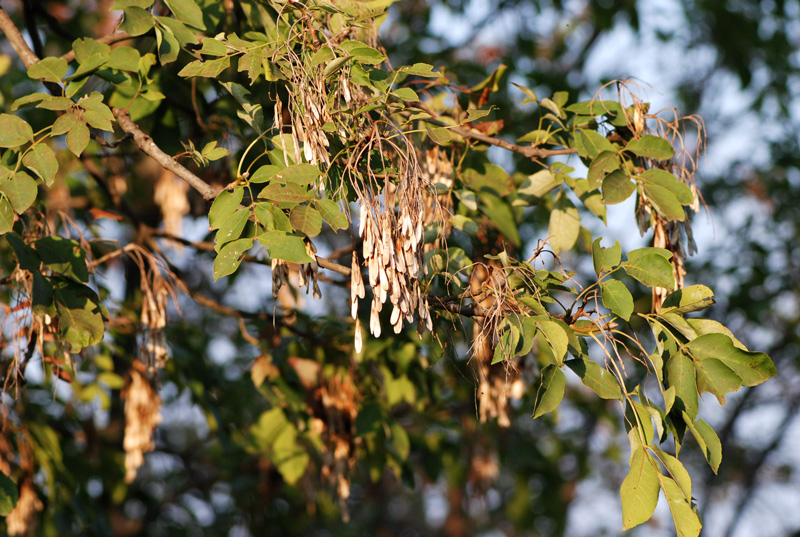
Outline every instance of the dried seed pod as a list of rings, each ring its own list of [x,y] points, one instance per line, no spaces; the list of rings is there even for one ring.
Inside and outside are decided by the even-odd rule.
[[[362,332],[360,319],[356,318],[354,340],[354,344],[356,353],[361,353],[362,349]]]

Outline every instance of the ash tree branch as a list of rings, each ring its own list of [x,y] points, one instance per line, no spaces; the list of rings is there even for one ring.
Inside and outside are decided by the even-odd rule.
[[[27,43],[21,33],[8,14],[1,6],[0,9],[0,28],[6,36],[14,49],[22,61],[26,68],[39,61],[38,57],[33,51]]]
[[[215,199],[221,190],[213,187],[179,163],[172,157],[159,148],[149,135],[143,132],[131,119],[127,110],[115,107],[112,111],[120,127],[127,133],[131,134],[138,148],[154,159],[164,168],[171,171],[186,182],[207,200]]]
[[[442,123],[435,122],[464,137],[470,138],[514,152],[533,159],[545,158],[551,156],[571,154],[577,153],[577,148],[549,149],[545,149],[532,146],[521,146],[496,137],[490,136],[484,134],[473,130],[460,127],[449,126]]]

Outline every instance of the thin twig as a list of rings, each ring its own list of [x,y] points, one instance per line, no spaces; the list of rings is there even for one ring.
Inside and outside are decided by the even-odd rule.
[[[212,186],[186,168],[158,147],[149,135],[143,132],[131,119],[127,110],[122,108],[113,108],[113,113],[119,124],[124,131],[133,135],[134,141],[139,149],[154,159],[164,168],[172,172],[185,181],[202,195],[205,200],[215,199],[221,190]]]
[[[511,143],[500,138],[486,135],[477,131],[456,126],[452,126],[436,120],[429,119],[428,122],[444,127],[451,131],[464,137],[473,139],[511,151],[532,159],[537,159],[560,155],[573,154],[577,153],[577,148],[547,149],[531,146],[523,146]]]

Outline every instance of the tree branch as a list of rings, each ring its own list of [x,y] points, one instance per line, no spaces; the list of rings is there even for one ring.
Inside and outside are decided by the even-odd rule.
[[[113,108],[113,113],[122,129],[133,136],[135,142],[139,149],[154,159],[164,168],[171,171],[185,181],[202,195],[205,200],[215,199],[221,190],[213,187],[179,163],[174,158],[167,154],[158,147],[149,135],[143,132],[131,119],[127,110],[120,108]]]
[[[551,156],[571,154],[577,153],[577,148],[549,149],[545,149],[532,146],[521,146],[496,137],[490,136],[484,134],[473,130],[455,126],[450,126],[440,122],[428,120],[444,127],[464,137],[470,138],[514,152],[533,159],[545,158]]]
[[[26,68],[40,60],[29,46],[13,21],[4,9],[0,6],[0,28],[7,37],[12,46],[22,61]]]

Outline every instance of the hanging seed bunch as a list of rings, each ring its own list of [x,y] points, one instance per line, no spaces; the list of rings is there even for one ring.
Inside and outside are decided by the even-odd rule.
[[[187,196],[189,185],[174,174],[173,172],[163,169],[155,186],[154,197],[154,202],[158,205],[161,210],[165,231],[173,235],[180,236],[182,228],[182,220],[185,215],[189,213],[190,208]]]
[[[6,518],[6,530],[9,537],[31,537],[37,534],[36,532],[38,524],[38,514],[44,507],[35,490],[32,479],[28,478],[21,484],[18,502],[16,506]]]
[[[450,194],[453,184],[453,164],[449,155],[439,146],[435,146],[424,151],[424,161],[421,167],[422,171],[423,183],[433,185],[435,193],[425,192],[423,225],[427,226],[434,223],[442,223],[442,231],[434,241],[425,244],[423,250],[425,252],[442,247],[442,237],[449,236],[452,225],[449,218],[452,213],[453,201]]]
[[[419,280],[423,252],[424,206],[425,193],[429,185],[423,177],[413,152],[405,153],[394,143],[380,137],[376,128],[362,148],[351,155],[348,168],[356,179],[353,183],[359,199],[359,234],[363,241],[362,253],[373,295],[370,313],[370,333],[378,338],[382,330],[379,314],[388,300],[392,307],[390,323],[395,333],[400,333],[405,322],[413,322],[415,310],[419,318],[418,329],[420,336],[425,329],[432,330],[432,325],[427,298],[421,291]],[[351,313],[356,320],[356,348],[360,351],[360,324],[357,319],[358,299],[364,296],[364,284],[361,280],[360,267],[354,257],[351,279]],[[372,153],[373,147],[381,159],[381,169],[388,171],[381,177],[373,172]],[[357,163],[366,165],[360,169]]]
[[[309,263],[301,264],[298,273],[298,283],[299,287],[306,287],[306,294],[312,288],[314,298],[318,299],[322,297],[317,278],[318,270],[318,265],[316,261]],[[316,255],[317,249],[310,240],[306,239],[305,244],[306,251],[309,257],[316,260]],[[273,294],[275,294],[274,287]]]
[[[129,254],[140,270],[140,286],[142,293],[142,307],[140,317],[139,334],[140,340],[139,355],[144,358],[151,372],[163,368],[169,356],[164,331],[168,318],[167,313],[168,299],[171,298],[177,309],[178,304],[174,289],[175,285],[180,285],[179,280],[154,256],[149,252],[143,249],[133,249]]]
[[[350,477],[355,467],[355,422],[358,412],[356,397],[357,392],[350,376],[334,375],[320,386],[318,393],[323,411],[323,419],[316,420],[321,428],[321,435],[325,448],[322,455],[321,477],[334,486],[338,497],[343,521],[349,521],[347,501],[350,495]]]
[[[123,390],[121,396],[125,401],[125,427],[123,445],[125,452],[125,482],[130,483],[135,479],[138,469],[144,461],[144,453],[154,450],[153,432],[162,419],[160,411],[161,405],[161,399],[149,378],[147,365],[135,359],[127,377],[127,385]]]
[[[273,299],[277,299],[280,291],[281,287],[289,283],[289,275],[290,273],[288,263],[284,260],[272,258],[271,262],[272,284],[272,293]]]

